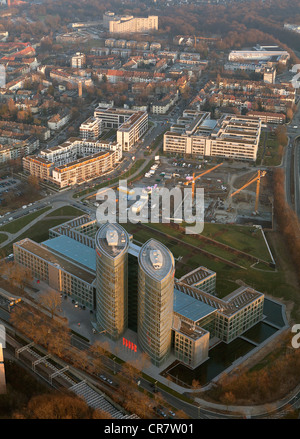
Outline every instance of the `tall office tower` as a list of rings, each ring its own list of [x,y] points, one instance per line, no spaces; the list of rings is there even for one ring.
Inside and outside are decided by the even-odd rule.
[[[95,238],[96,248],[96,317],[98,325],[101,329],[106,331],[106,335],[116,340],[121,336],[127,327],[128,323],[128,294],[127,289],[128,265],[128,252],[129,238],[126,231],[118,224],[105,223],[98,231]]]
[[[174,258],[171,252],[163,244],[153,239],[149,239],[142,247],[139,254],[138,302],[138,340],[143,350],[148,353],[153,364],[159,367],[167,358],[171,349],[171,336],[173,309],[174,282],[175,266]]]

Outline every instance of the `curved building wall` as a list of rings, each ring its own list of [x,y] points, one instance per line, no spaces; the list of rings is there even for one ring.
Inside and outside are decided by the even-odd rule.
[[[106,331],[106,335],[116,340],[121,336],[127,327],[128,323],[128,295],[127,291],[128,253],[128,247],[129,239],[127,233],[121,226],[114,224],[106,224],[98,230],[95,238],[96,244],[96,317],[97,323],[101,329]],[[109,245],[106,238],[106,232],[114,228],[118,235],[118,245],[114,246]]]
[[[174,279],[175,267],[173,255],[165,246],[155,240],[151,239],[143,245],[140,251],[139,258],[138,293],[138,339],[141,347],[150,357],[153,364],[159,367],[168,358],[171,348],[171,335],[173,311]],[[155,269],[152,264],[149,255],[150,251],[155,249],[160,251],[162,256],[162,267],[159,269]]]

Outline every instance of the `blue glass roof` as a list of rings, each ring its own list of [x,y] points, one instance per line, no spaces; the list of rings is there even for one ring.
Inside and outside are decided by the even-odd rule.
[[[42,244],[53,250],[55,252],[91,270],[96,271],[96,254],[95,249],[89,247],[65,235],[60,236],[43,242]]]
[[[173,310],[179,314],[193,321],[197,321],[217,310],[211,306],[184,293],[175,288],[174,289],[174,297]]]

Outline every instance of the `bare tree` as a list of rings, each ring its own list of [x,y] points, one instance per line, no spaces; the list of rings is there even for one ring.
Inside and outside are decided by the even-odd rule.
[[[60,295],[57,291],[53,290],[48,290],[40,296],[40,301],[41,305],[45,307],[50,313],[52,319],[53,319],[55,312],[60,308],[61,304],[61,299]]]

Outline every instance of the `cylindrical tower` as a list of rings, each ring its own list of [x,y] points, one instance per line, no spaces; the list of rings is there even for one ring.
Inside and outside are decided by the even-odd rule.
[[[118,224],[105,223],[98,231],[95,238],[96,248],[96,315],[97,323],[101,329],[106,331],[106,334],[114,340],[117,340],[123,333],[127,327],[128,323],[128,296],[127,290],[128,252],[129,238],[127,232]]]
[[[153,239],[149,239],[142,247],[139,254],[138,300],[138,338],[140,345],[144,351],[148,353],[154,365],[159,366],[168,358],[171,348],[171,333],[173,309],[174,282],[175,266],[174,258],[171,252],[163,244]]]

